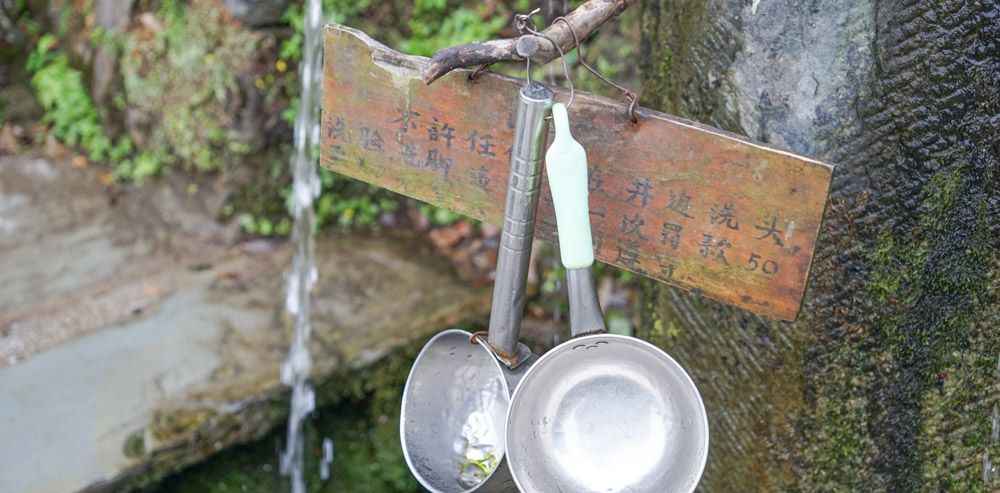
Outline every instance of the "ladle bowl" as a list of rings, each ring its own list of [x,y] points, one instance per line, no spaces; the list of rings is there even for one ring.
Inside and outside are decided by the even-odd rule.
[[[471,334],[462,330],[447,330],[438,334],[427,343],[415,361],[404,389],[401,417],[401,441],[405,459],[418,481],[431,492],[454,493],[474,491],[486,493],[511,491],[515,488],[504,460],[505,421],[510,392],[499,362],[489,350],[479,345],[469,343]]]
[[[653,345],[635,338],[610,334],[599,334],[572,339],[543,355],[526,373],[512,396],[507,421],[506,447],[509,464],[519,489],[524,493],[564,491],[578,493],[618,491],[668,493],[689,493],[695,489],[705,466],[709,445],[709,434],[707,416],[702,399],[690,377],[674,359]]]

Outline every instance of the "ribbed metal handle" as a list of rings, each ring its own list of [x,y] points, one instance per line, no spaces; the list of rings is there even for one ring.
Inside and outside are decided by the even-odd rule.
[[[503,221],[488,337],[490,344],[500,360],[510,367],[516,367],[524,355],[518,344],[518,337],[523,312],[527,275],[534,232],[540,182],[542,152],[548,138],[548,124],[545,119],[552,107],[554,95],[551,90],[542,85],[533,83],[521,88],[513,144],[511,152],[509,177]]]

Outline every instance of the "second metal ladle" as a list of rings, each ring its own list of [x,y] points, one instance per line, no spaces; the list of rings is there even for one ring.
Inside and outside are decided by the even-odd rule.
[[[555,207],[562,262],[567,269],[572,339],[547,352],[529,368],[512,394],[507,419],[506,445],[510,472],[523,493],[546,493],[559,491],[586,493],[616,491],[640,493],[691,493],[696,487],[706,463],[709,443],[709,430],[704,404],[693,381],[675,360],[655,346],[635,338],[605,333],[591,269],[594,258],[589,216],[586,155],[582,147],[571,138],[566,108],[558,103],[552,109],[557,133],[545,159]]]

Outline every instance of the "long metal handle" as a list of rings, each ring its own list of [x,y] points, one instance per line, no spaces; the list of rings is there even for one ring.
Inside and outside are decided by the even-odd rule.
[[[572,337],[588,334],[607,332],[604,317],[599,302],[591,266],[580,269],[567,269],[567,281],[569,304],[570,327]]]
[[[545,119],[552,107],[554,95],[551,90],[540,84],[532,83],[521,88],[512,150],[503,224],[498,255],[498,260],[488,336],[489,344],[500,360],[510,368],[514,368],[529,356],[530,352],[518,339],[525,298],[526,281],[534,232],[540,182],[542,150],[547,142],[548,124]]]

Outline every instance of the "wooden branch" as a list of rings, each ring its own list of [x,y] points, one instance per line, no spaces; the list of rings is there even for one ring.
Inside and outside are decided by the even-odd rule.
[[[833,172],[831,165],[647,109],[639,109],[640,124],[629,123],[628,106],[578,90],[569,114],[575,137],[588,151],[590,202],[596,259],[773,318],[792,321],[799,310]],[[323,167],[489,223],[501,224],[503,214],[520,79],[487,73],[470,83],[465,69],[445,76],[437,83],[426,87],[419,72],[427,58],[408,56],[389,49],[358,31],[333,24],[325,26],[322,162]],[[558,234],[546,175],[542,175],[535,239],[557,244]],[[568,90],[554,86],[557,101],[567,101]]]
[[[556,59],[559,55],[558,50],[548,40],[531,34],[527,34],[521,37],[498,40],[472,42],[440,50],[434,54],[421,71],[422,78],[425,84],[429,85],[440,77],[457,68],[507,61],[524,61],[529,57],[533,63],[544,64]],[[590,0],[566,16],[579,38],[584,39],[606,21],[621,14],[638,0]],[[540,32],[559,44],[563,51],[567,52],[576,46],[572,33],[565,23],[558,21]]]

